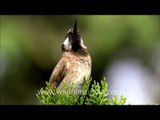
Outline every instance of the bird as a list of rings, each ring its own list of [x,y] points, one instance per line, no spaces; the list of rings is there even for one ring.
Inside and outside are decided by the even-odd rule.
[[[68,31],[63,43],[62,43],[61,47],[62,53],[61,57],[54,69],[49,80],[49,84],[50,83],[52,88],[60,90],[64,90],[64,89],[65,84],[68,90],[70,85],[72,82],[73,84],[73,90],[82,90],[82,85],[84,81],[84,79],[89,80],[90,76],[91,76],[92,60],[87,48],[84,44],[82,37],[81,38],[79,30],[77,27],[77,21],[75,18],[73,25],[69,31]]]

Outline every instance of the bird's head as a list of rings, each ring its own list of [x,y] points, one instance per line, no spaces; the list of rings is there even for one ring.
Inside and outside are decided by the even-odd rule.
[[[87,48],[83,43],[82,37],[80,36],[77,26],[77,21],[75,20],[73,27],[69,30],[61,47],[63,52],[77,52],[83,50],[81,51],[87,50]]]

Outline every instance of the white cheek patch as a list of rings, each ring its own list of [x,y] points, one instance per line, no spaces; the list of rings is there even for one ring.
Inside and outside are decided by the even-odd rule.
[[[88,48],[84,45],[83,40],[81,37],[81,42],[80,43],[83,48],[87,49]]]
[[[69,44],[69,38],[67,37],[63,43],[65,46]]]

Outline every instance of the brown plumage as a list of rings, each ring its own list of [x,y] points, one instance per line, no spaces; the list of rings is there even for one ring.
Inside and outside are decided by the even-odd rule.
[[[83,84],[84,77],[89,78],[91,74],[91,58],[87,50],[87,48],[83,43],[83,42],[82,38],[81,38],[77,28],[77,24],[75,20],[74,26],[68,31],[65,41],[62,45],[62,54],[61,58],[58,63],[55,67],[50,78],[49,82],[51,83],[52,87],[54,87],[58,89],[63,90],[64,86],[64,81],[68,88],[71,82],[73,82],[74,86],[73,85],[74,89],[76,89],[81,90],[82,82]]]

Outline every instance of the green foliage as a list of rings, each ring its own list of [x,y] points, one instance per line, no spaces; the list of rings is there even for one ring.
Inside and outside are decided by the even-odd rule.
[[[55,89],[51,89],[51,87],[50,83],[46,82],[46,86],[47,85],[44,89],[42,87],[40,90],[38,93],[39,94],[36,94],[38,98],[42,104],[51,105],[75,105],[77,103],[78,97],[79,96],[73,95],[72,95],[71,91],[69,91],[73,89],[73,85],[71,83],[70,88],[68,91],[66,86],[65,86],[63,91],[62,91]]]
[[[46,82],[46,86],[47,85],[44,89],[42,87],[38,93],[36,94],[39,100],[42,104],[49,105],[124,105],[126,101],[126,98],[123,96],[119,97],[121,98],[119,99],[116,97],[114,97],[108,98],[108,94],[107,92],[108,88],[108,84],[106,82],[104,77],[103,81],[102,79],[100,84],[94,80],[90,90],[89,89],[90,84],[92,80],[92,78],[88,80],[84,79],[84,81],[82,85],[82,91],[77,92],[75,93],[73,89],[73,84],[70,85],[69,89],[65,86],[63,90],[51,89],[51,87],[50,83]]]

